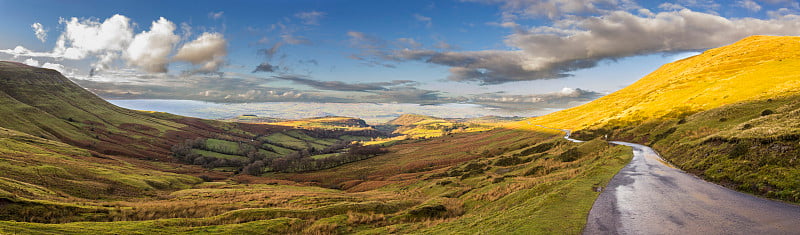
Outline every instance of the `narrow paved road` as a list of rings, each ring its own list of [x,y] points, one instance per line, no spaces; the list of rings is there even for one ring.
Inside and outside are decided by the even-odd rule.
[[[612,143],[633,147],[634,157],[610,182],[595,202],[590,212],[583,234],[800,234],[800,206],[764,199],[731,190],[705,181],[672,167],[661,159],[654,150],[646,146],[631,143],[612,141]],[[569,130],[564,131],[568,134],[565,138],[569,139]]]

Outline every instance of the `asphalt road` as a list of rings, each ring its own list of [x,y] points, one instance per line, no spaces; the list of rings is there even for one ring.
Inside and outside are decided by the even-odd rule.
[[[673,167],[661,159],[654,150],[646,146],[631,143],[611,141],[613,143],[633,147],[634,157],[610,182],[595,202],[589,214],[583,234],[800,234],[800,206],[765,199],[734,191],[698,178]],[[569,139],[569,131],[565,138]]]

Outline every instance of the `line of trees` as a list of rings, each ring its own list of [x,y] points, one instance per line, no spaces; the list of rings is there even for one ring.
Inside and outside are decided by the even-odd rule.
[[[281,172],[301,172],[327,169],[348,163],[363,160],[378,155],[383,154],[389,151],[376,145],[364,146],[359,143],[359,144],[350,145],[348,151],[337,155],[319,159],[310,158],[311,156],[319,154],[312,154],[305,151],[299,151],[280,158],[271,159],[273,160],[267,164],[272,171]]]
[[[354,143],[343,140],[321,149],[311,147],[299,150],[283,156],[270,158],[262,151],[273,151],[265,143],[281,146],[282,145],[264,140],[254,140],[250,142],[239,142],[238,151],[227,151],[227,154],[242,156],[242,158],[220,158],[198,154],[194,149],[218,152],[217,149],[210,149],[205,138],[194,138],[177,144],[172,147],[173,156],[179,161],[189,164],[200,165],[206,168],[231,167],[237,168],[236,172],[253,175],[260,175],[266,171],[285,172],[301,172],[325,169],[356,161],[363,160],[376,155],[385,153],[388,151],[378,146],[364,146],[359,143]],[[329,131],[325,132],[309,132],[318,133],[314,138],[329,138],[333,136],[341,137],[342,135],[351,133],[336,133],[336,131]],[[311,158],[315,155],[330,154],[338,153],[339,154],[320,159]]]

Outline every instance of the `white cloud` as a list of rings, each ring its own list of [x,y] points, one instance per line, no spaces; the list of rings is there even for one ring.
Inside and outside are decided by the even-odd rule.
[[[216,71],[224,64],[227,53],[227,42],[222,34],[218,33],[204,33],[194,41],[185,44],[178,52],[173,59],[176,60],[189,62],[195,65],[202,64],[202,67],[198,69],[198,71],[205,72],[212,72]]]
[[[133,32],[133,24],[130,19],[125,16],[118,14],[103,20],[93,18],[87,19],[79,19],[75,17],[58,20],[64,26],[64,30],[58,38],[52,51],[48,52],[38,52],[32,51],[20,45],[12,49],[0,49],[0,53],[8,54],[16,57],[40,57],[58,60],[81,60],[92,58],[92,74],[97,71],[110,69],[120,59],[128,65],[133,66],[150,73],[161,73],[166,72],[171,56],[181,41],[187,41],[192,34],[192,27],[186,23],[181,23],[181,36],[176,34],[176,25],[163,17],[153,22],[149,30],[137,34]],[[216,33],[205,33],[193,41],[186,43],[176,55],[175,60],[186,61],[196,64],[203,64],[199,71],[216,71],[224,62],[224,58],[227,53],[225,40],[222,34]],[[35,32],[46,31],[38,22],[32,25]],[[64,65],[50,63],[50,67],[63,71]],[[29,58],[29,63],[40,62]],[[301,38],[294,41],[305,40]]]
[[[580,30],[569,34],[547,33],[518,33],[510,35],[506,40],[507,44],[521,49],[526,55],[524,66],[527,70],[551,69],[555,66],[584,61],[594,61],[607,58],[617,58],[650,53],[695,50],[700,50],[729,44],[747,36],[759,34],[774,35],[797,35],[800,31],[800,17],[794,15],[779,19],[765,20],[750,18],[734,18],[730,19],[706,13],[701,13],[685,9],[677,12],[662,12],[650,17],[639,16],[623,11],[616,11],[600,17],[592,17],[580,20],[559,21],[555,23],[563,28]]]
[[[756,12],[760,11],[762,8],[759,4],[752,0],[740,0],[736,2],[737,7],[738,6],[747,9],[751,11]]]
[[[697,12],[685,8],[680,10],[646,14],[636,14],[626,11],[610,11],[600,15],[583,17],[569,17],[553,21],[552,25],[527,28],[523,26],[517,26],[518,30],[506,37],[505,44],[514,50],[496,50],[453,52],[440,52],[429,50],[387,50],[376,43],[368,44],[368,37],[358,32],[349,33],[350,39],[371,47],[362,46],[363,50],[387,61],[417,60],[450,67],[450,81],[474,81],[483,84],[496,84],[508,82],[566,77],[569,72],[595,66],[599,61],[653,53],[694,51],[717,47],[729,44],[751,35],[800,35],[800,16],[791,14],[781,14],[789,11],[772,12],[773,19],[737,18],[727,18],[710,13]]]
[[[31,66],[38,67],[40,66],[40,62],[37,60],[30,58],[29,58],[24,61],[24,64]]]
[[[208,17],[212,19],[216,19],[215,20],[219,19],[223,17],[224,13],[225,12],[221,11],[219,12],[212,12],[208,13]]]
[[[167,72],[168,57],[176,43],[180,40],[180,37],[174,33],[176,25],[162,17],[158,20],[153,22],[149,31],[143,32],[135,36],[125,52],[125,57],[127,60],[128,64],[136,66],[148,72],[159,73]]]
[[[304,12],[296,13],[294,16],[302,20],[303,24],[310,25],[319,25],[319,20],[324,17],[327,14],[323,12],[314,11],[310,11],[308,12]]]
[[[68,20],[60,20],[61,24],[65,24],[65,30],[59,38],[53,51],[53,55],[59,55],[64,58],[76,60],[85,58],[91,54],[105,54],[105,52],[115,52],[124,50],[133,38],[133,32],[130,23],[130,19],[124,16],[118,14],[101,22],[90,19],[83,20],[73,17]]]
[[[65,66],[57,63],[44,62],[46,63],[42,64],[41,63],[41,62],[35,59],[29,58],[25,60],[24,59],[23,63],[30,66],[38,67],[56,70],[57,71],[63,74],[66,70]]]
[[[52,69],[57,71],[63,74],[66,70],[65,71],[65,66],[61,65],[61,64],[45,62],[41,67],[43,68]]]
[[[45,30],[42,24],[37,22],[36,22],[31,25],[32,29],[33,28],[35,35],[41,42],[45,42],[47,37],[47,30]]]

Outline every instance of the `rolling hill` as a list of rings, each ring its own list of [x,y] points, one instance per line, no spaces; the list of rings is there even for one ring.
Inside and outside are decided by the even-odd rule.
[[[800,48],[800,37],[776,36],[751,36],[728,46],[707,50],[701,54],[665,65],[631,85],[613,93],[586,104],[515,124],[522,128],[529,122],[556,128],[576,130],[607,125],[616,126],[634,125],[655,118],[675,118],[737,102],[764,99],[800,93]]]
[[[0,210],[0,233],[36,234],[127,233],[322,233],[395,233],[463,231],[496,232],[520,230],[553,231],[557,229],[579,232],[586,213],[561,214],[561,208],[587,212],[598,193],[587,189],[605,183],[631,157],[625,147],[611,147],[598,141],[576,144],[559,138],[560,132],[549,130],[497,130],[446,135],[434,138],[402,141],[386,149],[348,144],[352,140],[366,139],[375,132],[358,120],[336,117],[302,120],[282,126],[202,120],[163,113],[128,110],[111,105],[77,86],[55,71],[3,61],[0,65],[1,114],[5,118],[0,121]],[[451,126],[454,122],[425,117],[421,127]],[[532,213],[547,223],[528,224],[519,219]],[[565,205],[558,195],[569,195],[574,199]],[[514,213],[496,214],[501,208],[514,209]],[[483,223],[498,223],[502,226],[482,227]]]
[[[216,234],[350,234],[422,233],[426,234],[475,233],[580,233],[598,192],[632,157],[629,147],[609,145],[602,137],[652,145],[676,166],[732,188],[796,203],[800,197],[800,159],[800,74],[800,37],[753,36],[729,46],[709,50],[700,55],[666,65],[631,86],[587,104],[545,116],[514,122],[492,130],[494,120],[471,120],[485,130],[443,133],[447,128],[469,126],[470,121],[408,115],[391,122],[407,135],[419,134],[425,138],[401,140],[382,148],[342,144],[354,140],[369,140],[370,130],[359,130],[364,136],[354,136],[338,127],[363,128],[358,120],[338,117],[289,121],[283,126],[203,120],[160,113],[128,110],[110,105],[53,71],[7,62],[0,63],[0,172],[0,229],[0,233],[45,234],[211,233]],[[576,130],[573,137],[586,140],[579,144],[562,139],[563,132],[535,125]],[[226,167],[225,163],[249,163],[244,168]]]
[[[47,69],[37,68],[13,62],[0,62],[0,126],[51,140],[56,140],[104,154],[119,155],[153,160],[170,161],[171,147],[184,139],[203,137],[207,138],[222,134],[234,139],[249,139],[248,134],[267,134],[287,128],[274,126],[216,122],[161,113],[136,111],[122,108],[113,105],[80,87],[56,71]]]
[[[800,162],[796,159],[800,152],[800,125],[800,105],[800,37],[774,36],[751,36],[733,44],[706,51],[701,54],[665,65],[630,86],[584,105],[516,123],[511,126],[529,128],[530,124],[576,130],[573,136],[580,139],[590,139],[608,136],[608,140],[623,140],[651,145],[666,159],[680,168],[712,181],[737,190],[772,198],[795,202],[800,201]]]

